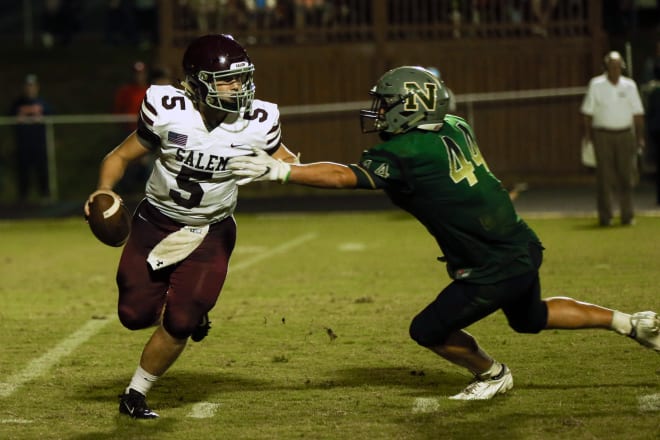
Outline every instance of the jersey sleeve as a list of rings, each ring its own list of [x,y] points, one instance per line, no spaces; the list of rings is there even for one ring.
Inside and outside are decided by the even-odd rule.
[[[265,137],[265,144],[262,148],[270,155],[274,154],[280,146],[282,142],[282,135],[280,121],[280,115],[278,106],[273,103],[262,101],[256,101],[254,110],[246,119],[256,119],[268,127]]]
[[[146,93],[144,98],[138,115],[137,128],[137,133],[138,139],[143,146],[153,151],[157,149],[161,144],[161,137],[156,133],[155,126],[158,116],[158,108],[155,104],[156,100],[156,94],[153,90],[153,88],[149,88]]]
[[[349,167],[355,175],[357,179],[357,183],[356,187],[364,189],[381,189],[386,187],[386,181],[385,181],[377,176],[372,175],[369,171],[359,164],[350,164]]]
[[[393,154],[385,150],[370,149],[363,153],[358,164],[352,164],[348,166],[356,176],[357,180],[356,188],[371,189],[397,189],[398,191],[407,192],[412,189],[412,185],[410,181],[407,177],[405,161]]]
[[[281,143],[281,129],[279,119],[276,122],[268,132],[266,136],[267,144],[265,150],[271,155],[280,147]]]

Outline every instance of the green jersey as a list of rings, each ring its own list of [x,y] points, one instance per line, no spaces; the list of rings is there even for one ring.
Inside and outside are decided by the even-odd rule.
[[[416,217],[434,237],[443,252],[449,274],[453,278],[481,284],[488,284],[536,269],[529,256],[530,243],[540,244],[538,237],[516,213],[507,191],[489,169],[478,147],[473,131],[466,121],[456,116],[447,115],[441,128],[435,131],[418,128],[397,136],[364,152],[358,164],[349,165],[358,178],[358,188],[384,189],[393,203]]]

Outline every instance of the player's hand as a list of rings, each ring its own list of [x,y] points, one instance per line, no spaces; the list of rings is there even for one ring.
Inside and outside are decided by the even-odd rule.
[[[90,212],[89,209],[89,205],[97,194],[106,194],[110,195],[115,198],[119,199],[120,201],[122,200],[120,196],[113,191],[111,190],[100,189],[95,191],[91,194],[89,196],[85,202],[84,207],[83,206],[85,221],[89,216]]]
[[[278,159],[275,159],[269,155],[262,149],[252,148],[254,155],[233,157],[228,162],[227,168],[231,171],[234,176],[238,177],[237,185],[244,185],[253,181],[278,181],[284,183],[287,181],[290,173],[290,165]]]

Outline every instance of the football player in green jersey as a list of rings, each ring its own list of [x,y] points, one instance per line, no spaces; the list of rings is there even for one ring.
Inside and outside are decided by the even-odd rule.
[[[537,333],[546,329],[603,328],[629,336],[641,344],[660,353],[660,320],[655,312],[650,311],[628,314],[564,297],[541,298],[539,276],[543,247],[533,230],[517,215],[508,193],[490,170],[478,147],[473,130],[463,118],[447,114],[448,96],[443,81],[422,67],[404,66],[386,72],[371,90],[373,104],[371,110],[361,110],[362,132],[378,132],[383,142],[364,152],[357,164],[345,165],[327,162],[293,165],[279,161],[258,150],[252,155],[233,158],[227,164],[242,185],[254,180],[280,181],[325,188],[355,188],[382,189],[396,205],[413,215],[426,227],[441,249],[452,281],[411,323],[410,335],[418,343],[451,362],[468,369],[476,378],[463,391],[449,398],[459,400],[484,400],[512,389],[513,381],[509,368],[486,353],[464,328],[501,308],[510,326],[519,333]]]

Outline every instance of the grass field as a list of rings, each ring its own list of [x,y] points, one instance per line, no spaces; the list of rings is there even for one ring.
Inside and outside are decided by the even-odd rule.
[[[409,321],[449,282],[444,267],[436,261],[439,250],[423,228],[406,215],[391,211],[347,214],[238,215],[239,236],[228,279],[219,302],[210,315],[214,327],[202,343],[190,343],[180,359],[149,394],[149,403],[162,417],[155,421],[136,421],[117,415],[118,396],[132,375],[149,331],[127,332],[116,319],[114,275],[120,251],[97,243],[81,219],[0,222],[0,439],[366,439],[660,439],[660,357],[630,340],[607,331],[552,331],[534,335],[514,334],[499,311],[469,329],[492,355],[510,365],[516,385],[510,394],[485,402],[457,402],[446,399],[469,383],[469,375],[416,345],[408,336]],[[635,228],[594,229],[594,218],[528,219],[547,247],[542,273],[544,296],[566,295],[627,311],[660,310],[658,288],[660,253],[660,218],[640,217]]]

